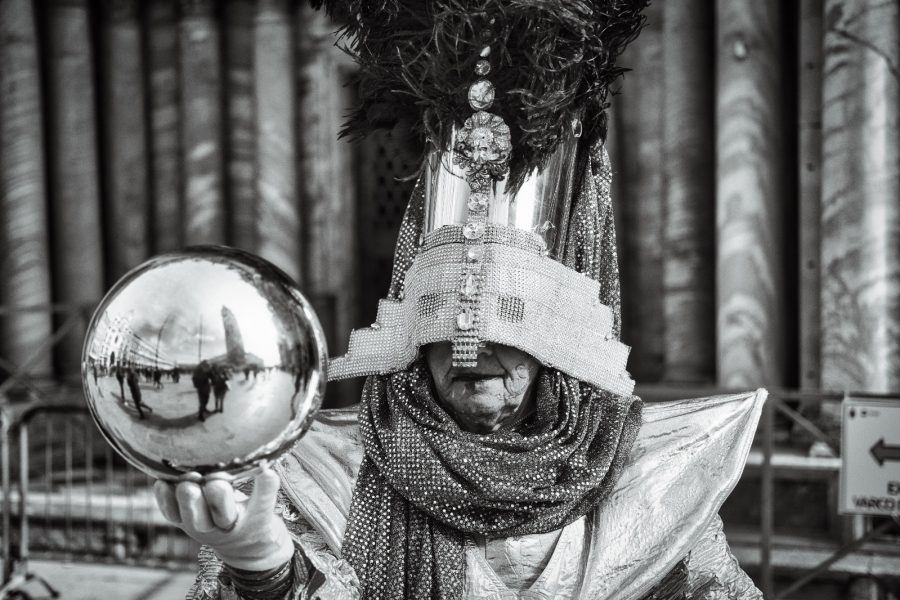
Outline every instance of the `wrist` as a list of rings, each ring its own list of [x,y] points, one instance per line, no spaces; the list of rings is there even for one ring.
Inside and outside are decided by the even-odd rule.
[[[293,587],[293,581],[294,577],[292,560],[289,560],[276,568],[262,571],[254,571],[235,569],[226,564],[223,569],[231,585],[241,598],[249,600],[281,600],[286,597]]]

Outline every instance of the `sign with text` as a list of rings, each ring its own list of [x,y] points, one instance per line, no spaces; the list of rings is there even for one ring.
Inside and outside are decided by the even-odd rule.
[[[839,512],[843,514],[900,515],[900,400],[869,399],[847,397],[842,404],[842,466],[841,470]]]

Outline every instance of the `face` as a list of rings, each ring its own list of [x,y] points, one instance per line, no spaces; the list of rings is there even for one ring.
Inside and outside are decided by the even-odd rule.
[[[512,347],[488,343],[480,349],[476,367],[456,368],[452,366],[452,347],[448,341],[425,346],[425,358],[433,378],[438,398],[442,405],[455,419],[462,429],[478,433],[489,433],[515,422],[530,410],[530,403],[533,384],[540,369],[540,364],[528,354]]]

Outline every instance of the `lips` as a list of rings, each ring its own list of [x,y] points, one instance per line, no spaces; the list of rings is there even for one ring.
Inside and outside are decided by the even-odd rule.
[[[456,381],[476,381],[493,378],[501,377],[505,374],[501,371],[485,371],[473,370],[471,371],[460,371],[451,373],[451,378]]]

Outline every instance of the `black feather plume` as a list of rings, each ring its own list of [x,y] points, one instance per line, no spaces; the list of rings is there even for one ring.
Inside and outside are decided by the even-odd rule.
[[[342,36],[360,67],[358,77],[360,104],[346,122],[343,134],[358,137],[380,128],[395,128],[400,123],[411,121],[411,131],[434,144],[445,145],[453,124],[460,125],[473,112],[467,102],[467,89],[475,80],[474,66],[484,45],[490,47],[491,79],[496,89],[496,99],[490,111],[500,115],[510,125],[513,145],[511,178],[542,165],[573,120],[579,117],[592,136],[606,137],[604,114],[611,84],[625,71],[614,63],[626,46],[637,36],[644,22],[642,12],[648,0],[344,0],[314,0],[313,5],[322,5],[344,24]]]

